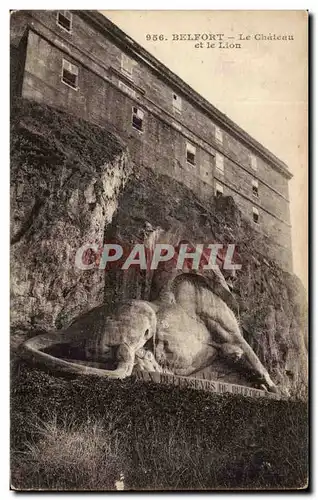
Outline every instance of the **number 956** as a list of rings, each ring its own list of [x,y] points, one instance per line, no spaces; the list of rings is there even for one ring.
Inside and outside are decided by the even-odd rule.
[[[146,34],[146,40],[149,41],[161,41],[165,40],[165,38],[163,34]]]

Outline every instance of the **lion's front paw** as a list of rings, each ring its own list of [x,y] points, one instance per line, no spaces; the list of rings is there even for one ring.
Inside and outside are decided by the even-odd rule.
[[[143,348],[141,348],[136,352],[135,361],[136,368],[138,368],[141,370],[151,372],[162,372],[162,369],[156,360],[152,352],[148,351]]]

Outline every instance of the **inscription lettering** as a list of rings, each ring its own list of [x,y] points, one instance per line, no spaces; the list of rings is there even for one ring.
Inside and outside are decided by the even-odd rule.
[[[225,382],[221,382],[191,377],[183,377],[164,373],[141,371],[137,371],[135,375],[139,379],[146,381],[151,381],[157,383],[170,384],[178,387],[189,388],[222,394],[227,393],[237,394],[245,396],[256,397],[267,397],[276,399],[280,398],[275,394],[261,390],[245,386],[242,386]]]

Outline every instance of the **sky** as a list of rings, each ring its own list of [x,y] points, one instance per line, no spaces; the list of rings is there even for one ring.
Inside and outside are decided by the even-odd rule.
[[[307,105],[307,16],[306,11],[102,11],[106,16],[232,120],[286,163],[293,176],[289,184],[294,270],[307,289],[308,207],[307,185],[308,181]],[[218,41],[209,49],[205,40],[200,48],[195,46],[199,41],[173,41],[173,34],[195,34],[211,33],[223,35],[224,41],[241,47],[230,48],[220,47]],[[147,40],[147,35],[163,35],[164,40]],[[272,35],[292,38],[286,40],[268,39]]]

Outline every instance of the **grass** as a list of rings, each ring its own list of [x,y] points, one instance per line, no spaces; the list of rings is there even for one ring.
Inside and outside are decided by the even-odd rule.
[[[228,394],[218,395],[193,390],[142,382],[134,379],[108,381],[90,377],[65,380],[20,364],[13,374],[11,422],[11,462],[12,484],[15,489],[75,490],[107,491],[117,489],[115,484],[123,474],[125,490],[202,490],[225,489],[270,489],[303,488],[307,485],[307,407],[301,402],[256,399]]]
[[[56,416],[48,421],[37,420],[33,425],[34,436],[32,441],[26,441],[24,451],[13,452],[12,461],[14,474],[12,479],[13,485],[23,485],[23,489],[39,489],[62,490],[78,489],[85,490],[108,490],[115,489],[115,481],[119,479],[122,466],[124,462],[124,451],[120,445],[120,433],[112,431],[111,424],[106,426],[96,421],[78,425],[76,421],[66,422],[62,425],[58,425]]]

